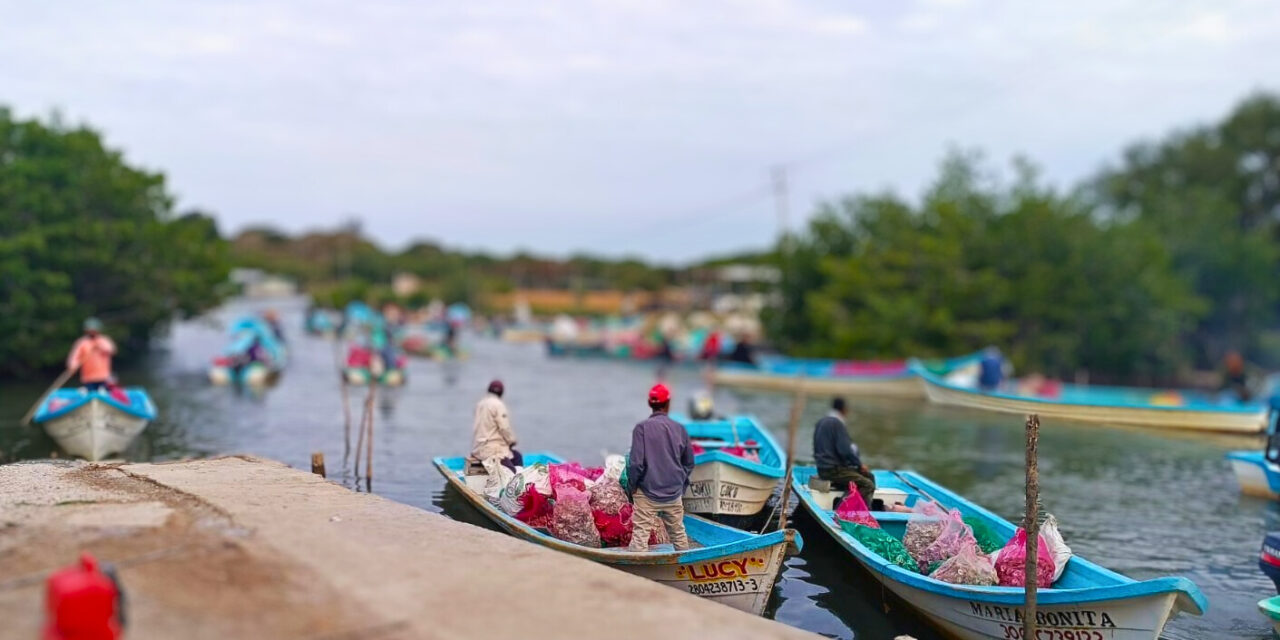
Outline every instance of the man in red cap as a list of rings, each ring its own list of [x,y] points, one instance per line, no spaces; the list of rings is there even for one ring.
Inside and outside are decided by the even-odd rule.
[[[676,550],[686,550],[690,546],[683,521],[684,513],[682,498],[694,465],[694,458],[687,430],[669,417],[670,391],[664,384],[657,384],[649,391],[648,403],[652,411],[651,416],[634,427],[627,471],[629,489],[633,502],[633,531],[629,551],[647,551],[651,531],[662,521]]]
[[[509,417],[508,411],[502,399],[505,388],[500,380],[496,379],[490,382],[485,397],[480,400],[476,406],[473,425],[473,444],[470,458],[477,463],[481,463],[490,458],[498,458],[503,465],[512,469],[523,464],[522,455],[514,449],[517,442]]]

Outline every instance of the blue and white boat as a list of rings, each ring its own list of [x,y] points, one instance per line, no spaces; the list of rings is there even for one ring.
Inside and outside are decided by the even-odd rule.
[[[1171,616],[1183,612],[1200,615],[1208,608],[1207,599],[1190,579],[1169,576],[1138,582],[1074,555],[1052,588],[1038,590],[1036,615],[1040,637],[1092,640],[1155,640]],[[873,578],[913,607],[947,635],[964,640],[1002,640],[1022,637],[1023,588],[959,585],[943,582],[893,564],[864,546],[837,524],[829,507],[833,493],[810,490],[809,479],[817,473],[813,467],[796,467],[793,471],[793,488],[805,509]],[[1002,518],[914,472],[875,471],[878,497],[889,503],[900,502],[910,507],[927,495],[949,509],[958,509],[964,516],[978,518],[1005,541],[1011,539],[1017,527]],[[871,512],[883,529],[901,539],[911,513]]]
[[[803,544],[799,534],[790,529],[764,534],[752,534],[691,515],[685,516],[685,527],[694,548],[684,551],[658,548],[645,552],[631,552],[623,548],[590,548],[560,540],[507,514],[487,501],[485,496],[470,487],[465,472],[467,465],[464,457],[437,458],[433,461],[446,480],[472,505],[508,534],[551,549],[597,562],[636,575],[757,615],[763,612],[789,547],[798,548]],[[525,464],[562,462],[558,457],[547,454],[525,454]]]
[[[93,461],[104,459],[110,454],[123,452],[157,415],[156,408],[143,388],[105,389],[91,392],[83,389],[56,389],[39,407],[33,419],[36,424],[40,424],[66,453]]]
[[[1263,451],[1237,451],[1228,453],[1226,457],[1231,463],[1242,492],[1247,495],[1275,500],[1280,498],[1280,395],[1271,396],[1268,423],[1266,432],[1267,440]]]
[[[981,390],[976,385],[976,378],[959,369],[944,377],[918,366],[912,366],[923,382],[928,399],[937,404],[1016,414],[1031,414],[1074,421],[1119,425],[1128,425],[1180,430],[1251,434],[1260,433],[1264,426],[1266,407],[1260,403],[1239,403],[1192,391],[1186,391],[1048,383],[1040,384],[1041,390],[1019,389],[1019,383],[1012,381],[995,390]]]
[[[802,389],[810,394],[819,394],[916,399],[925,398],[925,391],[917,370],[945,372],[978,361],[977,354],[941,360],[910,360],[866,361],[792,358],[781,356],[763,356],[756,366],[733,363],[722,363],[713,374],[716,384],[739,388],[790,392]]]
[[[223,351],[223,355],[215,359],[209,370],[210,381],[216,385],[234,384],[238,385],[261,386],[273,383],[288,362],[288,349],[276,335],[270,324],[258,316],[244,316],[236,321],[229,330],[229,340]]]
[[[785,475],[783,450],[765,427],[749,416],[737,416],[716,420],[693,420],[685,416],[672,414],[672,419],[684,425],[696,447],[695,464],[683,502],[687,512],[704,514],[750,516],[760,512]]]

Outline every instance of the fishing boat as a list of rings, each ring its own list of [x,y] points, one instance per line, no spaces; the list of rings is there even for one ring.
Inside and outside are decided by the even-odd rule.
[[[683,500],[686,511],[699,514],[751,516],[760,512],[785,475],[783,450],[766,429],[750,416],[736,416],[721,420],[694,420],[674,414],[671,419],[684,425],[695,447],[695,465]]]
[[[1280,498],[1280,396],[1273,396],[1270,401],[1270,410],[1266,429],[1267,439],[1264,451],[1234,451],[1226,455],[1232,466],[1242,492],[1247,495],[1275,500]]]
[[[229,340],[223,351],[223,355],[215,358],[208,372],[209,380],[215,385],[227,385],[264,386],[274,383],[287,363],[289,351],[267,322],[256,316],[244,316],[231,325]]]
[[[93,461],[100,460],[111,454],[123,452],[157,415],[155,407],[145,390],[138,388],[117,388],[112,390],[103,389],[91,392],[84,389],[60,389],[52,393],[40,406],[33,419],[36,424],[40,424],[66,453]]]
[[[483,494],[472,488],[464,475],[467,464],[463,457],[445,458],[436,457],[433,463],[450,484],[472,505],[508,534],[551,549],[590,560],[757,615],[763,612],[789,547],[800,548],[803,539],[791,529],[763,534],[753,534],[726,526],[692,515],[685,515],[686,529],[693,547],[687,551],[659,550],[632,553],[624,548],[590,548],[560,540],[507,514],[487,501]],[[525,454],[526,464],[562,462],[559,458],[548,454]]]
[[[335,336],[337,331],[337,322],[334,321],[333,312],[326,309],[315,308],[308,311],[305,316],[304,321],[304,328],[306,332],[311,335],[331,338]]]
[[[776,391],[803,391],[816,394],[881,397],[907,399],[925,398],[925,392],[916,370],[945,372],[977,360],[976,354],[951,359],[922,361],[916,360],[866,361],[818,359],[803,359],[784,357],[762,357],[757,366],[735,363],[723,364],[714,371],[715,384],[745,389]]]
[[[1181,611],[1199,616],[1207,609],[1208,601],[1192,581],[1177,576],[1136,581],[1074,555],[1053,587],[1038,590],[1036,615],[1040,638],[1073,638],[1087,640],[1156,640],[1169,619]],[[949,584],[905,569],[882,558],[837,525],[830,507],[834,492],[811,490],[809,480],[817,473],[813,467],[796,467],[793,471],[793,488],[805,509],[875,580],[915,609],[946,635],[964,640],[1002,640],[1021,637],[1024,589],[1017,587],[993,587]],[[965,516],[979,519],[1004,540],[1012,539],[1016,526],[915,472],[874,471],[877,484],[876,497],[890,504],[900,502],[910,507],[923,498],[930,498],[949,509],[957,509]],[[883,530],[901,539],[911,513],[871,512]]]
[[[1075,421],[1181,430],[1207,431],[1246,434],[1260,433],[1264,427],[1265,406],[1257,403],[1245,404],[1227,401],[1191,391],[1176,391],[1152,389],[1079,385],[1060,383],[1041,383],[1036,390],[1019,389],[1022,385],[1012,382],[994,391],[982,390],[961,370],[946,377],[916,366],[915,371],[922,380],[929,400],[942,405],[966,407],[1006,413],[1031,414]]]
[[[348,366],[343,369],[343,375],[347,383],[354,386],[364,386],[374,383],[388,387],[396,387],[403,386],[407,381],[407,370],[402,362],[395,367],[384,369],[374,366]]]
[[[1278,591],[1280,591],[1280,532],[1270,532],[1265,535],[1259,556],[1259,567],[1264,574],[1273,581]],[[1276,634],[1280,636],[1280,596],[1273,596],[1259,602],[1258,607],[1261,612],[1271,623]]]

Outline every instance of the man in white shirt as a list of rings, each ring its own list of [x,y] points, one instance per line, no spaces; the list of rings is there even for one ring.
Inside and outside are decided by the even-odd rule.
[[[496,457],[506,466],[514,471],[515,467],[523,465],[522,455],[514,448],[517,442],[511,425],[507,408],[502,399],[505,387],[501,381],[495,379],[489,384],[487,393],[476,405],[473,428],[473,446],[469,457],[477,463]]]

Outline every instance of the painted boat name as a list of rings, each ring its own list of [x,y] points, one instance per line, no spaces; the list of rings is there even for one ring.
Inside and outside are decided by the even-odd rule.
[[[1082,610],[1056,611],[1041,611],[1036,612],[1036,625],[1055,627],[1111,628],[1117,627],[1109,613],[1104,611]],[[1023,619],[1022,609],[969,601],[971,612],[975,616],[997,621],[1021,624]]]
[[[725,578],[747,577],[751,571],[748,567],[763,568],[767,565],[764,559],[753,557],[748,558],[734,559],[690,565],[682,565],[677,568],[676,573],[677,577],[697,582]]]

